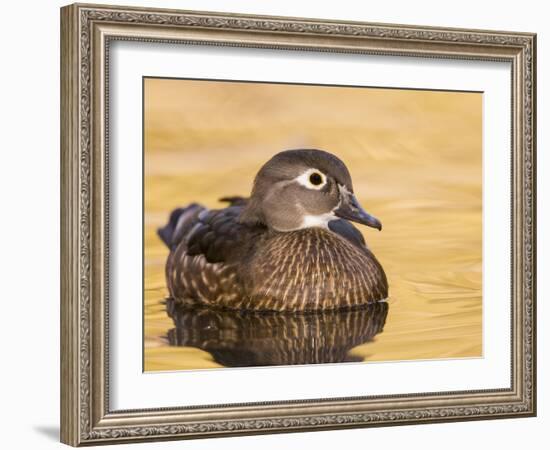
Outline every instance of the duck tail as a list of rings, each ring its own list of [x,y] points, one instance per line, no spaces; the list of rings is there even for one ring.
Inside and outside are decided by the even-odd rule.
[[[183,236],[185,236],[187,231],[191,229],[199,213],[206,208],[198,204],[194,203],[182,208],[178,208],[172,211],[169,217],[168,223],[164,226],[158,229],[157,233],[160,238],[169,249],[174,249],[181,240]]]

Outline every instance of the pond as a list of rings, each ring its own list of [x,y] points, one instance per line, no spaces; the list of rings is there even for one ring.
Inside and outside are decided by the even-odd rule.
[[[144,368],[149,371],[195,369],[236,366],[478,357],[482,354],[482,94],[386,89],[341,88],[151,79],[145,82],[144,227]],[[249,195],[255,173],[274,153],[289,148],[319,148],[337,154],[350,169],[356,194],[363,207],[383,222],[382,232],[358,225],[369,246],[387,273],[390,297],[384,306],[341,314],[299,315],[290,318],[199,310],[178,311],[167,299],[164,269],[168,250],[156,235],[156,229],[165,223],[171,210],[195,201],[213,208],[224,207],[217,199],[230,195]]]

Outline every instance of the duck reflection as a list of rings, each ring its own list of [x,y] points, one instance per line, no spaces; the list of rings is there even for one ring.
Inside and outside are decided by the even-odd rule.
[[[174,320],[175,328],[168,331],[167,337],[170,345],[195,347],[210,353],[216,362],[227,367],[286,365],[332,363],[362,361],[361,357],[355,357],[349,354],[352,348],[370,341],[383,330],[389,307],[387,302],[374,303],[357,309],[342,311],[324,311],[295,314],[213,310],[208,308],[183,306],[175,303],[172,299],[168,299],[166,305],[169,316]]]

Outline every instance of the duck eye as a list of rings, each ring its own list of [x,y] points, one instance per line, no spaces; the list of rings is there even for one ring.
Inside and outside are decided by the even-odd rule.
[[[319,186],[323,181],[322,177],[319,173],[315,172],[310,175],[309,180],[312,185]]]

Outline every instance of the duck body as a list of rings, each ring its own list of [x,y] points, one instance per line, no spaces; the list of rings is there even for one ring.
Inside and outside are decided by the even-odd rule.
[[[238,222],[245,206],[236,205],[217,210],[210,210],[195,204],[172,212],[171,223],[159,231],[171,249],[166,266],[166,277],[170,296],[181,304],[196,304],[234,310],[279,311],[309,311],[353,308],[386,299],[388,294],[387,280],[382,267],[365,244],[361,234],[352,224],[344,220],[333,221],[328,228],[311,227],[289,232],[279,232],[260,225],[249,225]],[[234,203],[245,203],[243,199]]]
[[[157,231],[170,250],[166,266],[166,279],[170,296],[181,304],[195,304],[235,310],[278,311],[306,311],[351,308],[387,299],[388,285],[384,270],[366,244],[363,236],[351,221],[381,230],[382,224],[362,208],[353,192],[351,177],[344,163],[331,153],[314,149],[286,150],[275,155],[257,173],[250,198],[232,197],[221,200],[230,202],[227,208],[210,210],[196,203],[173,211],[167,225]]]

